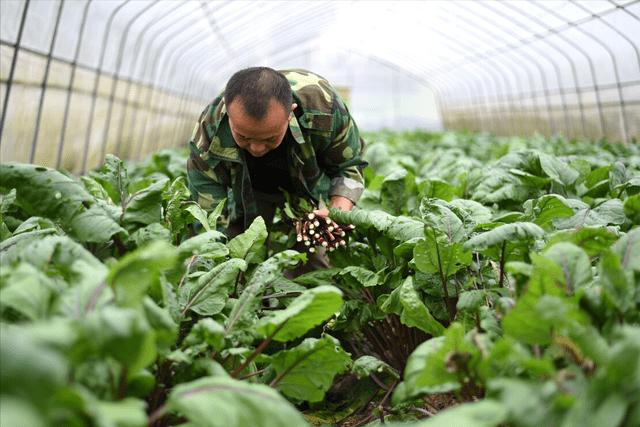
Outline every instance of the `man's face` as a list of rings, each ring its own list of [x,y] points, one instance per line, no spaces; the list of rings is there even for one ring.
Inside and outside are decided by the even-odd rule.
[[[285,107],[272,98],[267,115],[259,121],[245,113],[242,103],[238,100],[234,100],[227,108],[231,133],[238,146],[246,150],[254,157],[260,157],[279,146],[284,138],[290,121],[292,117],[292,111],[298,105],[292,104],[291,111],[287,111]]]

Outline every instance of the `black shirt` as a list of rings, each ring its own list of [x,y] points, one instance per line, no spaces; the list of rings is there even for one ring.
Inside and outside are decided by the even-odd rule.
[[[264,193],[273,194],[281,193],[279,187],[290,193],[294,193],[294,189],[291,177],[291,170],[287,155],[287,145],[292,142],[292,136],[288,130],[282,142],[277,148],[276,148],[259,157],[252,156],[247,150],[243,150],[244,152],[253,189]]]

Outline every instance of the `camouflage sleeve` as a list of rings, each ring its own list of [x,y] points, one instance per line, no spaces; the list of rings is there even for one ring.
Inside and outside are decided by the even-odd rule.
[[[217,207],[227,196],[227,186],[218,175],[213,167],[205,161],[208,157],[207,151],[210,144],[210,138],[206,130],[208,115],[205,111],[196,125],[190,144],[190,150],[189,157],[187,161],[187,169],[188,187],[191,193],[191,199],[199,204],[204,211],[209,213]],[[220,217],[217,222],[217,229],[223,233],[229,224],[229,215],[226,202]],[[201,224],[195,222],[194,227],[198,233],[200,230]]]
[[[357,125],[340,99],[337,109],[334,114],[332,140],[329,145],[321,154],[326,168],[325,172],[331,179],[330,197],[335,196],[344,196],[356,204],[364,189],[364,179],[362,171],[368,163],[361,157],[364,146],[364,141],[360,135]]]

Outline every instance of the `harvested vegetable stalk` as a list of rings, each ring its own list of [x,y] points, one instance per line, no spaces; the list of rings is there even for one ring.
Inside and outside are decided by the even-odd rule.
[[[355,229],[355,225],[340,225],[331,219],[317,216],[312,210],[313,209],[306,200],[301,199],[294,205],[290,199],[285,203],[283,221],[290,224],[295,231],[295,241],[302,242],[309,248],[309,252],[316,252],[318,247],[323,247],[327,250],[332,251],[346,244],[344,237]]]

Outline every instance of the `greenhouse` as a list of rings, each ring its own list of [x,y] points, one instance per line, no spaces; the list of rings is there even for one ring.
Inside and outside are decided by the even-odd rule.
[[[640,0],[259,1],[185,0],[0,0],[0,426],[201,427],[366,427],[383,426],[432,427],[640,427]]]

